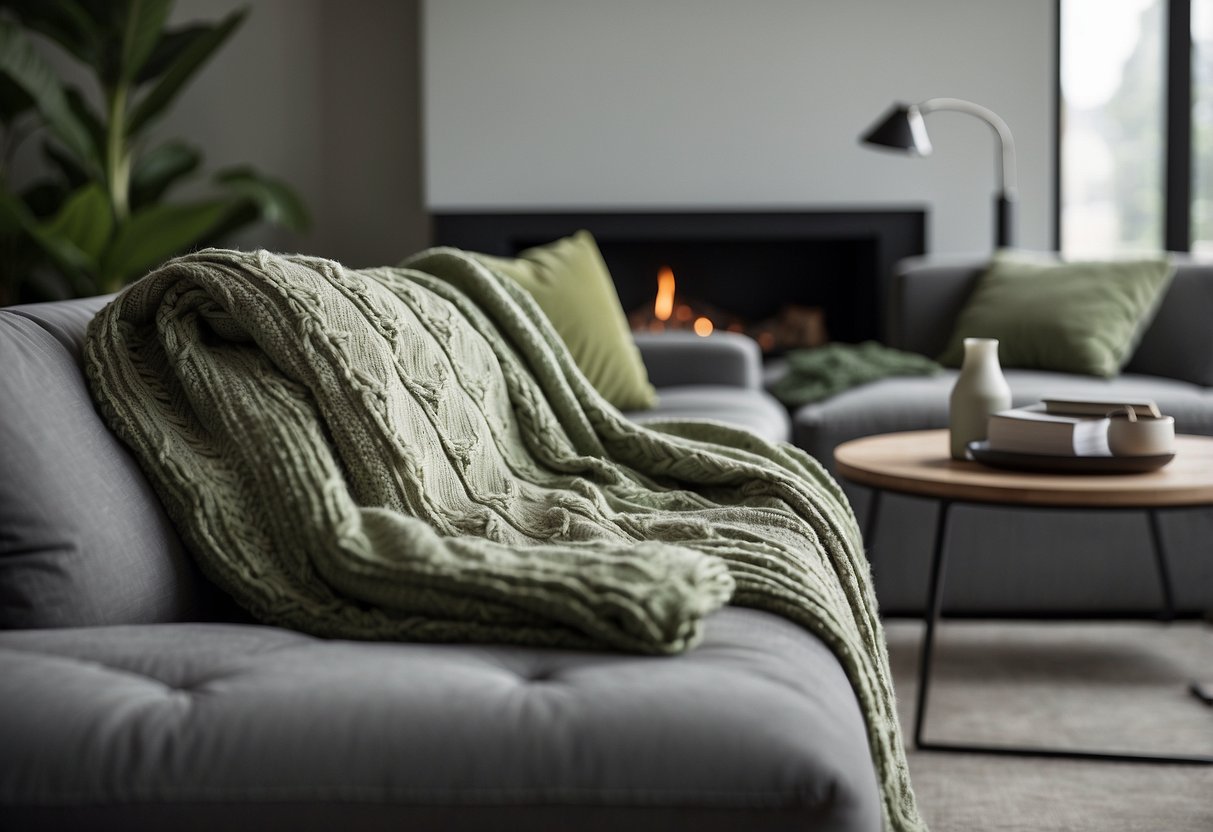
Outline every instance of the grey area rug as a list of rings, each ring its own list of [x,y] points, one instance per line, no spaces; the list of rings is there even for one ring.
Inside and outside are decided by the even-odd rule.
[[[1190,621],[1171,625],[1144,622],[1114,623],[945,621],[937,631],[935,669],[925,734],[928,740],[1074,747],[1124,751],[1213,754],[1213,709],[1189,694],[1186,683],[1198,677],[1213,681],[1213,628]],[[1213,768],[1004,757],[911,751],[909,761],[918,801],[932,832],[1139,832],[1213,832]],[[892,619],[886,625],[901,718],[910,742],[922,623]]]

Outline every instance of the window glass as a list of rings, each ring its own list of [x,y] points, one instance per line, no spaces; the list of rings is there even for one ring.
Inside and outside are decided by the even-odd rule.
[[[1192,76],[1193,96],[1192,125],[1193,176],[1191,228],[1193,252],[1205,255],[1213,255],[1213,0],[1195,0],[1192,4],[1193,72]]]
[[[1066,254],[1099,255],[1163,247],[1163,183],[1164,159],[1166,0],[1063,0],[1061,8],[1061,245]],[[1204,192],[1213,198],[1213,187]]]

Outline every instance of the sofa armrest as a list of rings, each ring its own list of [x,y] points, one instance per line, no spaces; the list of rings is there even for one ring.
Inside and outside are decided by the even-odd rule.
[[[1151,322],[1142,334],[1136,350],[1124,368],[1125,372],[1166,377],[1185,381],[1205,387],[1213,387],[1213,327],[1209,327],[1209,314],[1213,306],[1213,263],[1181,254],[1172,254],[1171,258],[1176,267],[1174,276],[1158,306]]]
[[[759,389],[761,385],[762,371],[761,352],[756,342],[746,336],[735,333],[723,332],[704,337],[687,332],[647,333],[634,333],[636,344],[640,351],[651,382],[656,387],[714,384]]]

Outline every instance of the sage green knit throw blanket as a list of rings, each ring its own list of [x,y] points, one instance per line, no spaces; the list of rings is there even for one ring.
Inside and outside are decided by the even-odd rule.
[[[625,420],[584,379],[548,321],[524,290],[456,250],[435,248],[401,267],[354,271],[318,258],[209,250],[174,260],[126,289],[91,322],[85,349],[87,376],[102,414],[136,455],[193,555],[211,578],[260,620],[328,637],[492,642],[674,653],[694,646],[706,616],[726,602],[772,611],[805,627],[833,648],[862,705],[891,829],[921,829],[906,771],[883,638],[855,520],[841,491],[816,461],[788,444],[772,444],[744,431],[709,422],[673,422],[645,428]]]

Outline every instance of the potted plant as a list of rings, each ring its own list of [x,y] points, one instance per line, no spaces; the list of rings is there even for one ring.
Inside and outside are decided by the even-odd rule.
[[[262,220],[300,231],[309,224],[305,208],[290,187],[244,166],[217,171],[211,178],[214,193],[200,200],[169,201],[170,191],[199,172],[203,156],[198,149],[175,139],[151,146],[147,129],[165,114],[183,88],[243,22],[248,10],[240,9],[216,23],[166,27],[172,0],[0,0],[0,306],[20,298],[82,296],[114,291],[174,254],[216,242],[241,227]],[[39,35],[59,46],[95,80],[100,101],[91,103],[84,91],[60,78],[34,42]],[[11,182],[13,156],[20,143],[37,140],[47,167],[46,174],[17,190]]]

